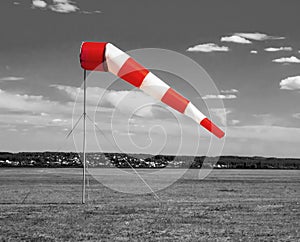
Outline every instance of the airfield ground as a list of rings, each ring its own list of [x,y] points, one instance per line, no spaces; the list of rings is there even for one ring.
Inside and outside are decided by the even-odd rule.
[[[0,169],[0,241],[152,241],[300,241],[300,170],[215,170],[203,180],[198,179],[198,170],[189,170],[183,177],[167,188],[153,193],[141,195],[121,193],[107,188],[91,177],[89,178],[88,197],[86,205],[81,205],[81,170],[65,168],[59,169],[16,168],[12,169]],[[121,190],[132,189],[132,181],[125,179],[121,176],[115,177],[111,175],[114,171],[107,169],[101,176],[104,184],[113,184],[114,188]],[[166,170],[163,175],[158,177],[156,186],[162,183],[159,177],[169,177],[168,173],[175,172]],[[138,191],[134,186],[132,192]]]

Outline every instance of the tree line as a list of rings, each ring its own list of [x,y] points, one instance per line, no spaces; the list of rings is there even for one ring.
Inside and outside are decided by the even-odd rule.
[[[215,157],[195,156],[197,157],[187,156],[157,155],[141,154],[108,153],[99,153],[87,153],[87,166],[92,167],[107,167],[130,168],[162,168],[166,167],[173,168],[196,168],[194,169],[205,168],[234,169],[300,169],[300,159],[290,158],[262,157],[225,156]],[[0,152],[0,167],[82,167],[82,154],[73,152],[22,152],[16,153]]]

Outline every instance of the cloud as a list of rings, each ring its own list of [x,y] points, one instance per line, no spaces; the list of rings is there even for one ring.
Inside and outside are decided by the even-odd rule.
[[[251,44],[252,42],[242,37],[235,35],[231,35],[233,36],[226,36],[221,38],[221,41],[224,42],[230,42],[244,44]]]
[[[240,123],[240,120],[233,119],[232,121],[231,119],[231,124],[234,125],[236,125]]]
[[[13,81],[24,80],[24,77],[19,77],[11,76],[7,76],[9,77],[4,77],[0,78],[0,81]]]
[[[162,104],[156,100],[140,91],[117,91],[111,90],[106,93],[103,98],[103,103],[108,103],[120,112],[127,114],[129,113],[139,117],[145,118],[160,119],[170,118],[172,117],[171,113],[176,115],[176,112],[172,110],[163,104]]]
[[[193,47],[190,47],[186,50],[189,52],[226,52],[230,50],[228,47],[224,46],[219,46],[213,43],[208,43],[204,44],[200,44]]]
[[[63,122],[63,120],[58,118],[57,119],[53,119],[52,122]]]
[[[277,117],[269,113],[266,113],[262,114],[253,114],[253,117],[257,118],[260,124],[263,125],[270,126],[275,125],[281,123],[282,123],[282,119],[281,117]]]
[[[32,0],[32,7],[37,8],[46,8],[47,7],[47,3],[45,1],[41,0]]]
[[[0,89],[0,108],[5,110],[12,111],[30,112],[35,113],[39,113],[52,110],[52,112],[56,112],[62,111],[60,106],[58,102],[47,100],[43,98],[43,96],[28,95],[26,94],[23,95],[19,94],[11,93]],[[65,111],[65,109],[62,110]]]
[[[240,92],[236,89],[230,89],[226,90],[222,90],[219,92],[223,93],[227,93],[225,94],[232,93],[236,93]]]
[[[250,53],[253,54],[257,54],[259,52],[256,50],[251,50]]]
[[[290,57],[284,57],[272,60],[272,62],[281,63],[300,63],[300,59],[296,58],[298,57],[292,56]]]
[[[35,8],[45,9],[49,9],[55,12],[62,13],[71,13],[80,10],[74,3],[73,1],[67,0],[52,0],[52,3],[47,3],[46,1],[40,0],[32,0],[32,7]],[[85,11],[81,12],[84,13],[98,13],[98,11],[91,12]]]
[[[54,127],[65,126],[69,127],[75,120],[72,121],[72,117],[76,119],[82,114],[82,104],[74,106],[75,102],[73,100],[69,102],[60,102],[46,99],[46,98],[40,95],[36,95],[20,94],[9,92],[5,90],[0,89],[0,123],[15,124],[19,127],[23,127],[25,124],[29,127],[40,126],[47,127],[49,126]],[[111,114],[111,109],[101,107],[97,109],[98,114],[101,115],[102,120],[106,118]],[[91,114],[95,112],[95,106],[87,105],[87,113]]]
[[[78,98],[77,102],[82,100],[82,89],[70,86],[55,85],[54,87],[72,101],[62,102],[48,100],[42,96],[11,93],[5,90],[0,90],[0,126],[5,125],[3,132],[14,132],[7,129],[18,130],[17,134],[14,137],[15,141],[7,140],[14,149],[19,149],[19,145],[23,150],[25,145],[31,144],[36,149],[41,146],[47,146],[56,148],[54,143],[62,142],[66,129],[71,127],[82,114],[82,103],[77,103],[74,109],[75,115],[72,115],[74,103],[78,93]],[[87,112],[90,118],[98,123],[101,130],[110,132],[115,129],[123,133],[129,130],[129,134],[136,134],[144,145],[145,137],[149,137],[161,149],[161,143],[164,142],[164,133],[162,129],[176,138],[180,136],[179,121],[186,125],[185,116],[168,108],[165,104],[158,105],[156,100],[138,90],[126,91],[106,90],[103,94],[103,89],[96,87],[89,87],[87,91],[88,97],[90,93],[93,97],[87,107]],[[110,106],[109,112],[102,113],[101,110],[94,108],[101,96],[106,106]],[[195,126],[198,130],[198,125],[193,126],[187,125],[187,130],[186,135],[194,135],[195,139],[199,139],[197,135],[195,137]],[[22,144],[24,141],[20,139],[22,130],[28,130],[28,143]],[[90,132],[94,132],[94,128],[91,122],[88,122],[87,129]],[[123,140],[129,148],[132,147],[130,140],[127,139]],[[129,126],[129,118],[138,120]],[[77,131],[82,130],[82,125],[78,125]],[[37,141],[32,140],[35,136],[39,137]],[[89,137],[94,137],[93,133],[90,133]],[[170,143],[170,146],[174,143],[173,139]],[[89,142],[95,144],[97,142]]]
[[[83,89],[82,89],[79,87],[70,86],[60,85],[53,85],[49,86],[52,87],[64,92],[72,101],[76,101],[80,103],[83,102]],[[87,102],[88,105],[95,106],[98,104],[99,100],[104,94],[106,91],[105,89],[97,87],[87,87],[86,93],[87,92],[86,98]]]
[[[158,101],[140,91],[125,91],[107,90],[102,88],[96,87],[87,87],[87,104],[94,108],[94,110],[96,106],[99,106],[113,110],[117,110],[122,113],[126,114],[131,113],[137,116],[145,118],[170,118],[169,110],[159,106]],[[69,86],[59,85],[52,85],[50,86],[64,92],[74,101],[81,103],[83,99],[83,92],[81,88]]]
[[[83,14],[95,14],[93,13],[98,14],[103,13],[100,11],[101,10],[89,11],[84,10],[80,12]]]
[[[158,119],[156,118],[163,119],[168,119],[172,118],[172,115],[169,114],[172,114],[168,111],[166,111],[170,109],[167,109],[159,105],[148,105],[150,106],[145,105],[147,106],[140,108],[142,109],[135,110],[137,111],[133,114],[136,116],[145,118],[149,118]]]
[[[226,119],[228,114],[232,113],[232,111],[224,108],[213,108],[209,110],[210,114],[212,115],[212,119],[215,120],[217,118],[220,122],[221,124],[225,126],[226,124]]]
[[[284,127],[278,126],[260,125],[257,125],[253,126],[232,126],[227,128],[226,133],[226,137],[229,138],[239,138],[239,139],[243,138],[249,141],[249,139],[253,139],[257,141],[260,140],[264,141],[265,143],[270,142],[272,143],[276,141],[291,143],[291,142],[295,143],[299,143],[300,141],[300,128]]]
[[[45,127],[43,128],[49,127],[70,126],[72,122],[73,103],[62,103],[55,101],[48,100],[41,96],[22,94],[13,93],[0,89],[0,119],[2,123],[13,124],[17,127],[14,128],[24,128]],[[79,116],[78,112],[82,112],[82,110],[74,110],[74,117]],[[63,120],[60,123],[59,120]]]
[[[300,113],[294,113],[292,116],[295,118],[300,119]]]
[[[292,76],[294,77],[289,77],[282,80],[281,79],[279,86],[280,84],[280,89],[291,90],[299,90],[300,88],[300,76]]]
[[[237,98],[237,96],[233,94],[229,94],[225,95],[221,94],[216,95],[212,94],[209,94],[204,96],[203,95],[202,99],[233,99]]]
[[[59,125],[68,123],[68,120],[67,119],[55,118],[56,119],[52,119],[49,123],[54,124],[59,124]]]
[[[74,5],[72,1],[68,0],[53,0],[53,4],[48,7],[53,11],[60,13],[68,13],[75,12],[80,9],[75,5]]]
[[[237,33],[233,34],[247,39],[259,41],[270,40],[278,40],[285,39],[285,37],[271,36],[268,35],[264,33],[260,33],[257,32],[253,33]]]
[[[292,51],[292,47],[269,47],[264,49],[266,50],[264,51],[270,52],[285,51]]]
[[[41,128],[58,127],[64,126],[65,127],[70,127],[72,123],[72,121],[71,116],[67,118],[63,118],[63,115],[57,114],[52,117],[49,116],[44,116],[27,113],[21,114],[23,115],[12,113],[1,114],[3,113],[0,114],[0,119],[4,122],[9,124],[13,126],[13,128],[17,128],[20,129],[25,128],[29,129],[34,128]]]

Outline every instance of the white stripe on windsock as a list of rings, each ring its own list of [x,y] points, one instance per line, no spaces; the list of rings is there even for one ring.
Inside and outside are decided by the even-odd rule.
[[[108,71],[116,75],[117,75],[119,71],[124,64],[130,57],[129,55],[124,52],[113,45],[107,42],[105,54]]]
[[[184,114],[192,119],[198,123],[199,123],[204,119],[207,117],[201,112],[190,102],[189,102],[184,112]]]
[[[149,95],[159,100],[161,100],[161,99],[170,87],[169,85],[168,85],[156,76],[150,72],[149,72],[144,79],[140,87],[140,89]]]

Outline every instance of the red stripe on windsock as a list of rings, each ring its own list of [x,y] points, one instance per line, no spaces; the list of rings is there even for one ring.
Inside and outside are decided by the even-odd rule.
[[[161,100],[163,102],[171,107],[176,110],[182,113],[184,113],[185,110],[189,102],[189,100],[188,100],[175,91],[174,89],[170,88],[169,88],[167,92],[164,95]]]
[[[145,77],[149,72],[149,70],[148,70],[138,63],[132,58],[128,58],[119,71],[117,75],[121,78],[128,82],[136,87],[140,87]]]
[[[225,134],[224,132],[211,122],[208,118],[204,118],[200,123],[200,125],[201,125],[205,128],[211,132],[216,136],[219,138],[222,138]]]
[[[80,59],[81,67],[86,70],[88,70],[107,71],[105,65],[105,48],[107,43],[105,42],[84,42],[81,47],[80,55]]]

